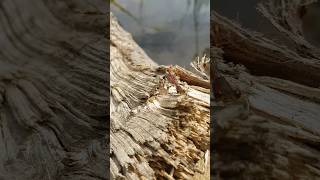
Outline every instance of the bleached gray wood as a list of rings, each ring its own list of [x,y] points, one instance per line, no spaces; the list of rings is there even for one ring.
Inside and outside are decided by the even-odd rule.
[[[185,92],[177,92],[177,87],[163,75],[167,74],[166,67],[160,66],[151,60],[139,46],[135,43],[130,34],[124,31],[115,18],[111,13],[110,35],[111,34],[110,58],[111,62],[110,68],[111,86],[111,101],[110,112],[111,120],[110,143],[111,178],[114,179],[120,178],[125,179],[205,179],[209,177],[209,160],[208,153],[210,140],[209,139],[210,130],[209,129],[210,88],[209,81],[182,68],[175,66],[175,78],[181,77],[177,82]],[[206,74],[207,72],[200,71]]]

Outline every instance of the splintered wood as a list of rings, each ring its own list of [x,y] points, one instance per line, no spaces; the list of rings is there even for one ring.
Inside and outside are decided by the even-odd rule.
[[[209,114],[210,98],[209,91],[209,80],[201,77],[176,66],[172,67],[160,66],[153,62],[133,40],[131,36],[120,27],[113,15],[111,15],[111,45],[110,49],[111,59],[111,66],[110,70],[111,80],[111,105],[110,109],[111,121],[111,126],[110,139],[111,143],[110,156],[111,165],[110,170],[112,179],[120,178],[125,179],[209,179],[209,152],[210,136],[209,123],[210,119]],[[201,89],[207,89],[201,91],[194,87]]]
[[[211,18],[213,43],[211,49],[212,56],[217,65],[219,72],[232,89],[240,91],[239,96],[228,100],[223,99],[214,99],[215,103],[212,102],[215,126],[215,135],[213,145],[215,149],[213,166],[211,170],[212,178],[219,179],[235,179],[239,180],[256,179],[266,180],[273,179],[289,180],[294,179],[320,179],[320,115],[319,92],[320,80],[319,48],[313,46],[305,40],[301,27],[301,21],[297,15],[300,8],[314,1],[310,0],[267,0],[261,2],[258,7],[259,11],[285,36],[292,47],[286,47],[284,43],[271,40],[265,36],[246,29],[215,12]],[[218,104],[219,100],[224,102]]]

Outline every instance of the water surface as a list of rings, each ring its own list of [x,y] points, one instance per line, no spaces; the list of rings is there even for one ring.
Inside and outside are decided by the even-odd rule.
[[[210,25],[209,21],[210,11],[210,0],[114,0],[115,4],[111,4],[111,10],[118,19],[121,25],[129,32],[133,35],[133,37],[137,42],[153,60],[160,64],[177,64],[188,68],[191,61],[197,54],[201,54],[205,49],[209,47],[210,41],[209,37]]]

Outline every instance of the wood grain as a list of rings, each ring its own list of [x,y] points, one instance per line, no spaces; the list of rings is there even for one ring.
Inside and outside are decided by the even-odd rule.
[[[109,101],[107,97],[108,85],[107,41],[106,37],[107,21],[107,6],[105,1],[72,1],[55,0],[51,1],[41,0],[24,1],[20,0],[5,0],[0,2],[0,37],[1,41],[0,50],[0,142],[0,179],[12,179],[21,180],[28,179],[41,180],[64,179],[84,179],[88,180],[107,179],[106,139],[107,123],[107,105]]]

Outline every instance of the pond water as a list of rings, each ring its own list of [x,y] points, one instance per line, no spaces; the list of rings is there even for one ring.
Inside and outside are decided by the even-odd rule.
[[[127,31],[131,33],[133,37],[152,59],[158,63],[167,65],[172,64],[177,64],[184,67],[189,68],[192,60],[196,55],[201,54],[209,47],[210,41],[209,37],[210,27],[210,0],[114,0],[111,4],[111,10],[118,19],[120,23]]]

